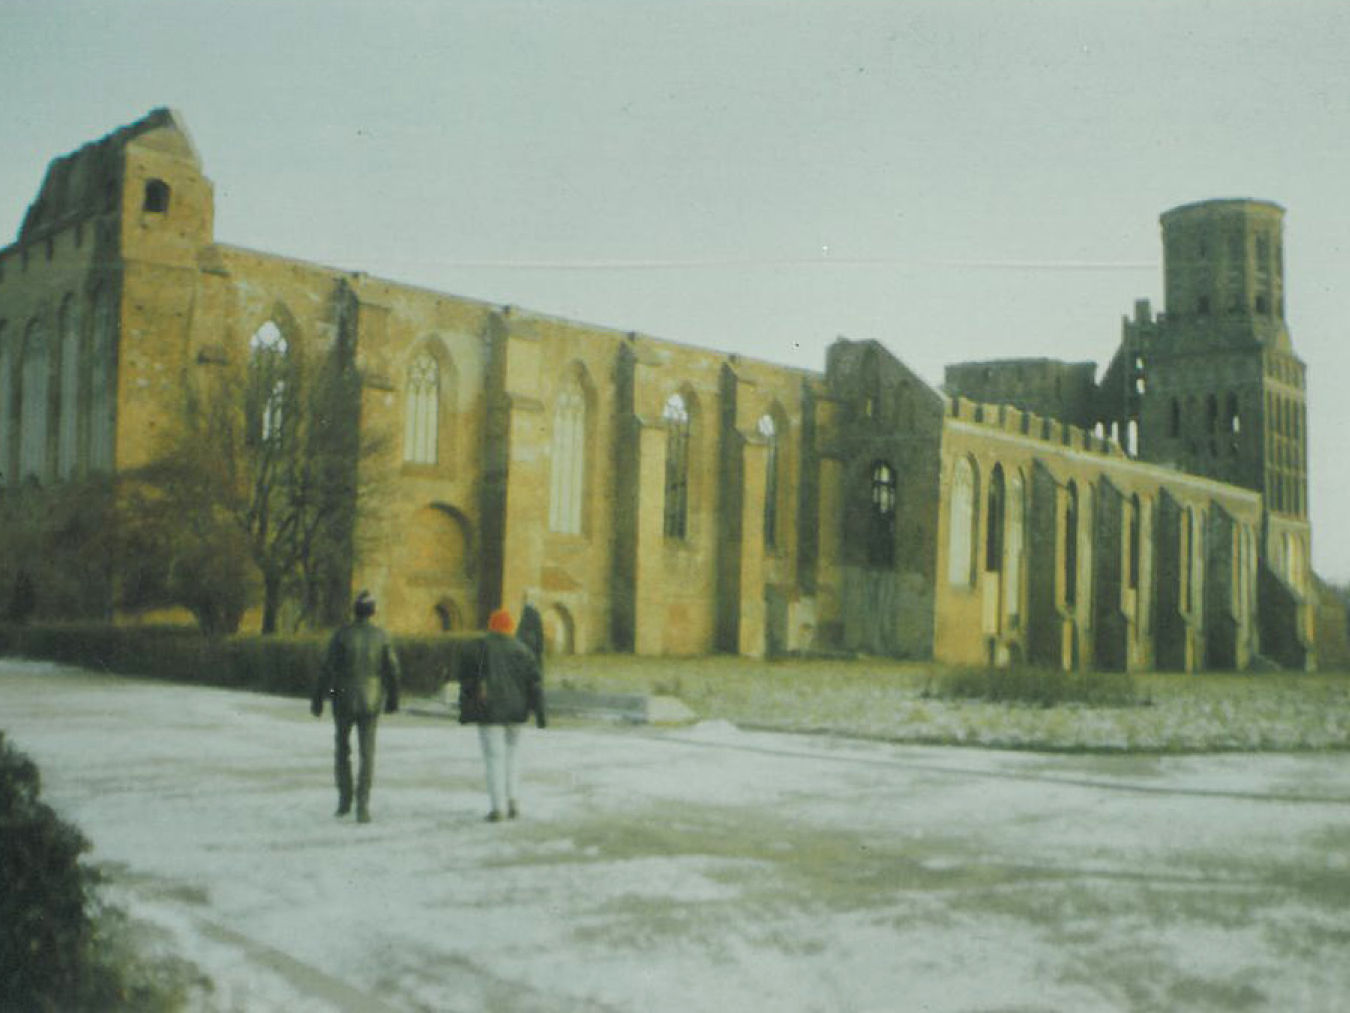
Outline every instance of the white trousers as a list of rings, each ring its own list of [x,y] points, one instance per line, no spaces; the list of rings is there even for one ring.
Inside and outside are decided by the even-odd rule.
[[[485,766],[487,788],[493,811],[503,815],[507,813],[509,804],[514,804],[518,797],[519,779],[518,748],[522,726],[518,724],[504,725],[478,724],[478,730]]]

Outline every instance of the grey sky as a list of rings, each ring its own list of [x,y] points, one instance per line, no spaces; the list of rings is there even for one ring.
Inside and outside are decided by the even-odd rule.
[[[215,186],[218,240],[550,313],[819,370],[834,337],[878,338],[935,385],[946,362],[1027,354],[1106,362],[1137,296],[1162,304],[1157,214],[1192,200],[1249,195],[1286,206],[1288,318],[1296,349],[1309,365],[1314,562],[1327,577],[1350,579],[1350,536],[1337,522],[1350,491],[1338,443],[1350,423],[1350,357],[1341,343],[1350,308],[1350,7],[1340,2],[927,3],[779,2],[390,2],[8,2],[0,4],[0,93],[6,97],[0,163],[0,243],[11,240],[49,160],[165,104],[182,111]]]

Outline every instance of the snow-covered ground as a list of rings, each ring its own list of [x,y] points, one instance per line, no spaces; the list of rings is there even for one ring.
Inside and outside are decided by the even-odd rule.
[[[834,738],[746,732],[716,721],[671,731],[572,722],[525,734],[524,819],[487,825],[476,734],[444,720],[401,713],[381,722],[371,826],[332,818],[331,721],[311,719],[303,701],[109,678],[44,663],[0,660],[0,728],[42,767],[45,798],[95,842],[91,859],[111,870],[108,895],[148,928],[145,945],[170,948],[197,964],[215,983],[196,1003],[209,1010],[1033,1011],[1198,1010],[1336,1011],[1350,1003],[1350,753],[1102,757],[899,746]]]

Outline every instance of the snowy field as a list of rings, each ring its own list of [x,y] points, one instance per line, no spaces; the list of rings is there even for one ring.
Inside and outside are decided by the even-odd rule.
[[[487,825],[476,734],[440,719],[403,714],[382,721],[371,826],[332,818],[331,721],[311,719],[304,701],[108,678],[46,663],[0,660],[0,727],[42,767],[45,798],[95,842],[91,858],[110,872],[107,895],[135,918],[146,945],[191,959],[214,983],[194,995],[193,1007],[208,1010],[718,1011],[1338,1011],[1350,1003],[1350,753],[1092,756],[890,745],[829,737],[742,731],[723,721],[665,730],[573,723],[526,733],[524,819]]]

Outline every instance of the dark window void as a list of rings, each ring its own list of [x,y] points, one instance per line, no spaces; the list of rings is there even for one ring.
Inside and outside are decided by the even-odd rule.
[[[1064,519],[1064,536],[1065,540],[1064,561],[1064,601],[1067,606],[1076,605],[1079,510],[1077,486],[1071,481],[1067,489]]]
[[[1005,502],[1005,486],[1004,473],[1001,465],[996,465],[991,476],[988,494],[986,527],[985,570],[995,572],[1001,571],[1004,555]]]
[[[888,462],[880,461],[873,464],[871,475],[869,525],[867,544],[867,560],[870,567],[890,569],[894,567],[895,557],[895,519],[897,496],[897,474]]]
[[[1130,505],[1130,515],[1128,531],[1128,586],[1132,589],[1137,589],[1139,585],[1141,539],[1141,502],[1139,497],[1136,493],[1132,498]]]
[[[667,447],[665,488],[664,533],[666,537],[680,539],[687,538],[690,423],[689,413],[683,398],[677,394],[669,398],[664,415],[667,426]]]
[[[143,207],[144,212],[164,213],[168,211],[170,198],[170,187],[164,181],[157,179],[152,179],[146,182]]]

